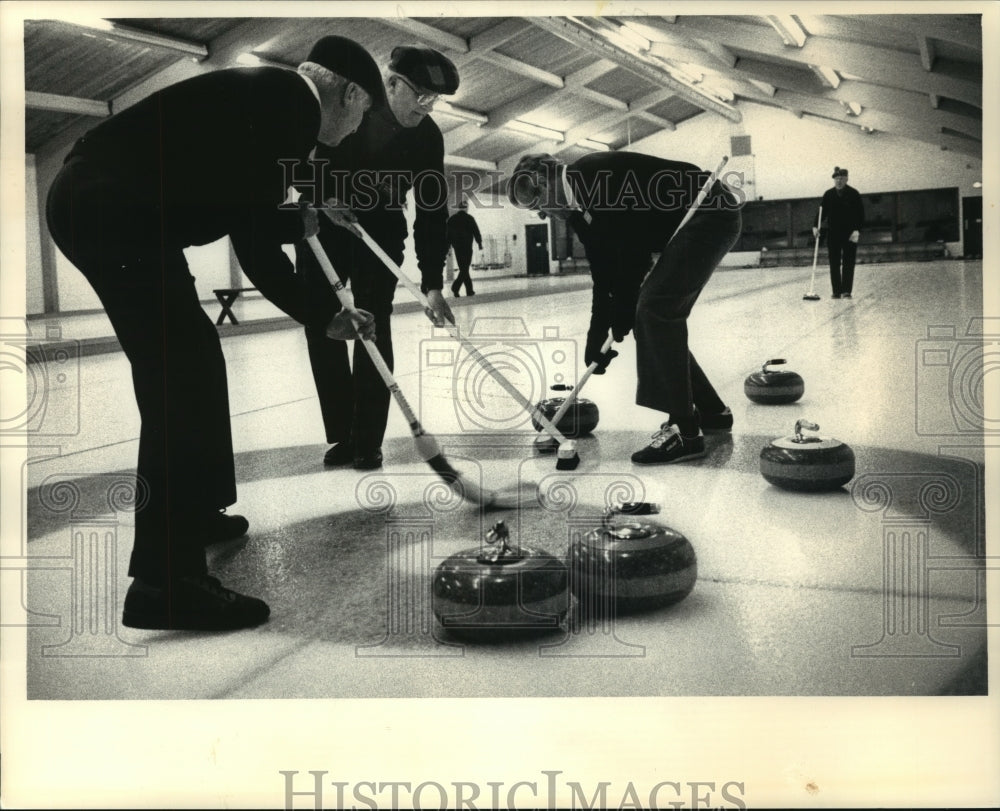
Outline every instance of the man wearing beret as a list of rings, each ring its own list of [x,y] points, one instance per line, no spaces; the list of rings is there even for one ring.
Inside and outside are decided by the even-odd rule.
[[[848,184],[848,169],[835,166],[832,176],[835,185],[826,191],[821,201],[822,215],[828,222],[827,240],[832,291],[832,299],[852,298],[852,294],[857,245],[864,222],[864,211],[860,193]],[[819,237],[819,229],[813,226],[814,237]]]
[[[124,601],[123,624],[134,628],[220,630],[254,626],[266,620],[270,610],[264,601],[229,590],[207,572],[205,545],[245,535],[249,525],[243,517],[223,513],[237,499],[225,362],[216,326],[202,307],[182,250],[228,236],[245,273],[262,293],[290,316],[338,340],[373,331],[370,313],[353,318],[307,292],[280,246],[316,233],[319,215],[313,210],[282,206],[288,193],[281,160],[307,161],[317,141],[332,146],[358,127],[367,108],[385,103],[379,68],[365,48],[346,38],[330,36],[317,42],[297,72],[271,67],[226,69],[200,75],[160,90],[96,126],[75,143],[48,193],[47,222],[57,246],[84,275],[101,300],[131,367],[141,426],[138,449],[135,536],[128,573],[133,579]]]
[[[390,369],[394,367],[390,317],[398,280],[358,237],[354,223],[359,223],[396,263],[402,265],[407,228],[405,213],[406,197],[412,188],[415,204],[414,245],[423,288],[437,323],[453,317],[442,295],[444,265],[447,253],[447,189],[443,169],[444,147],[442,133],[429,115],[439,95],[452,95],[460,85],[457,69],[447,57],[432,48],[401,46],[393,49],[385,77],[386,107],[368,114],[358,130],[336,147],[317,146],[316,161],[327,161],[326,214],[320,221],[319,238],[338,273],[350,282],[356,304],[374,314],[378,348]],[[391,396],[363,347],[355,344],[352,369],[345,344],[327,339],[322,330],[307,325],[306,334],[327,442],[332,445],[323,456],[327,466],[351,465],[360,470],[376,469],[382,465],[382,446]],[[296,247],[296,268],[305,279],[317,279],[323,274],[308,246]]]
[[[602,373],[617,351],[600,352],[610,333],[618,343],[634,328],[637,351],[637,404],[666,414],[648,446],[631,455],[635,464],[665,464],[695,459],[705,455],[703,431],[731,431],[734,418],[688,348],[688,315],[714,270],[738,238],[742,227],[738,199],[718,180],[684,227],[676,231],[710,175],[696,166],[637,153],[617,152],[587,155],[568,166],[549,155],[525,156],[518,164],[509,187],[511,202],[567,221],[584,245],[594,284],[585,355],[585,364],[598,363],[596,373]]]

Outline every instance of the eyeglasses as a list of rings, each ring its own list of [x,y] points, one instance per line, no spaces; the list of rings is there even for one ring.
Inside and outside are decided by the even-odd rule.
[[[396,77],[411,89],[415,94],[417,105],[425,107],[432,107],[440,97],[440,94],[436,93],[422,92],[409,81],[400,74],[396,74]]]

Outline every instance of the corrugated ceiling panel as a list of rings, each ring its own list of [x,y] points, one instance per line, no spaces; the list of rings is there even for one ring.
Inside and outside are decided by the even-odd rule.
[[[396,45],[412,43],[413,39],[405,32],[372,18],[349,18],[323,18],[289,19],[287,28],[278,36],[256,45],[258,54],[292,64],[296,64],[305,59],[313,44],[322,37],[328,35],[344,36],[357,41],[366,47],[381,67],[387,64],[389,55]]]
[[[449,99],[458,105],[479,111],[487,111],[495,109],[522,96],[538,87],[537,82],[481,60],[475,60],[460,68],[460,85],[457,93]]]
[[[663,102],[648,109],[650,113],[678,124],[679,123],[703,112],[702,108],[698,107],[679,97],[675,96]]]
[[[522,121],[559,130],[565,130],[575,125],[609,112],[609,108],[565,91],[556,91],[553,96],[552,101],[544,107],[520,117]]]
[[[587,85],[592,89],[616,97],[628,102],[654,91],[659,87],[651,82],[638,76],[625,68],[617,67]]]
[[[442,18],[419,18],[419,21],[436,28],[467,39],[485,31],[508,18],[502,17],[446,17]]]
[[[606,143],[617,149],[627,149],[630,141],[635,142],[659,131],[660,127],[637,116],[631,116],[628,121],[623,120],[615,125],[590,136],[592,140],[602,143]]]
[[[498,53],[520,60],[529,65],[563,76],[593,62],[593,55],[584,52],[575,46],[547,32],[537,28],[530,28],[517,37],[496,49]]]
[[[884,15],[867,15],[861,17],[804,14],[802,18],[803,27],[811,35],[822,36],[881,47],[909,53],[918,53],[917,38],[911,33],[880,23],[880,18]],[[807,7],[802,10],[808,11]]]
[[[566,41],[547,32],[540,28],[532,26],[520,34],[517,38],[506,43],[500,50],[507,55],[543,67],[543,63],[549,60],[556,60],[579,54],[579,50]]]
[[[35,153],[50,140],[80,120],[87,120],[95,124],[100,120],[74,114],[60,113],[42,110],[28,109],[25,115],[25,152],[31,154]]]
[[[586,155],[595,154],[593,150],[580,147],[574,145],[569,147],[560,153],[559,152],[558,158],[565,163],[571,163]]]
[[[26,21],[25,26],[25,87],[33,91],[106,101],[146,76],[163,68],[182,58],[180,54],[137,43],[116,40],[102,33],[51,21]]]
[[[467,157],[493,161],[498,161],[510,155],[526,149],[540,140],[538,137],[505,130],[499,130],[488,134],[480,140],[460,150],[456,154]]]
[[[238,18],[108,18],[122,25],[154,33],[163,36],[172,36],[196,43],[207,44],[213,39],[241,24],[245,20]]]
[[[969,48],[956,44],[939,40],[934,40],[934,46],[935,52],[939,58],[967,63],[973,65],[982,66],[982,52],[973,48]]]
[[[431,116],[443,134],[462,126],[467,122],[458,118],[435,112]]]

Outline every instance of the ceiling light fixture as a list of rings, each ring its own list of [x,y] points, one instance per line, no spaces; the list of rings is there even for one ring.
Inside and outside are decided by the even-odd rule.
[[[651,47],[652,42],[663,41],[665,40],[664,34],[656,29],[644,24],[635,22],[631,20],[627,20],[622,23],[622,27],[630,31],[647,42],[647,46]]]
[[[480,127],[488,123],[488,116],[477,112],[456,106],[443,100],[439,100],[434,107],[434,111],[435,115],[440,114],[446,115],[473,123]]]
[[[704,78],[704,74],[690,71],[681,65],[668,64],[663,65],[672,77],[689,85],[694,85],[700,83]]]
[[[801,48],[805,43],[807,39],[806,33],[792,15],[770,15],[765,18],[782,38],[783,42],[788,46],[792,46]]]
[[[706,92],[721,101],[730,102],[734,102],[736,98],[735,93],[727,87],[720,85],[716,85],[709,82],[706,82],[699,85],[702,91]]]
[[[648,39],[627,26],[623,25],[618,28],[616,33],[622,38],[630,43],[641,51],[649,51],[653,45]]]
[[[515,119],[506,123],[503,128],[524,134],[533,135],[548,140],[559,142],[563,142],[565,139],[564,133],[559,131]]]
[[[607,152],[611,151],[610,145],[585,138],[577,141],[575,145],[594,151]]]

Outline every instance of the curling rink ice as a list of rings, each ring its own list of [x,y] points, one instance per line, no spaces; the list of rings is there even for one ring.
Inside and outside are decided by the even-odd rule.
[[[293,327],[225,336],[239,501],[228,510],[250,519],[247,538],[209,548],[209,570],[234,589],[265,599],[273,609],[269,623],[238,633],[137,632],[119,624],[133,528],[131,486],[139,427],[126,359],[120,352],[84,356],[49,394],[49,418],[79,422],[63,437],[33,444],[22,472],[26,524],[22,571],[6,584],[21,587],[27,630],[28,699],[138,699],[558,696],[865,696],[982,695],[986,689],[984,462],[997,449],[983,440],[985,386],[995,385],[1000,320],[982,318],[982,263],[967,260],[857,266],[854,300],[832,300],[821,272],[818,302],[803,301],[810,268],[718,269],[689,319],[690,347],[736,416],[732,435],[707,435],[703,460],[643,468],[628,461],[658,427],[659,415],[635,405],[635,346],[630,335],[605,375],[592,377],[581,396],[598,404],[601,419],[593,435],[577,440],[581,463],[575,471],[557,471],[555,457],[532,454],[533,430],[525,413],[449,337],[412,309],[393,316],[397,380],[402,391],[462,476],[484,488],[518,493],[522,505],[485,512],[447,489],[418,456],[405,421],[393,403],[380,471],[323,468],[325,444],[302,331]],[[477,546],[495,521],[505,520],[513,540],[563,556],[574,531],[596,525],[609,502],[654,501],[661,509],[653,519],[685,534],[698,554],[698,579],[690,596],[668,608],[591,623],[573,615],[541,637],[502,644],[459,642],[444,632],[431,611],[430,586],[435,567],[453,552]],[[588,276],[478,281],[474,299],[450,299],[460,328],[533,403],[549,395],[547,386],[579,378],[590,303]],[[797,419],[808,419],[855,450],[857,475],[839,491],[813,494],[788,492],[767,484],[758,471],[759,452],[772,439],[791,434]],[[743,395],[743,379],[770,358],[782,358],[806,380],[803,398],[784,406],[757,406]]]

